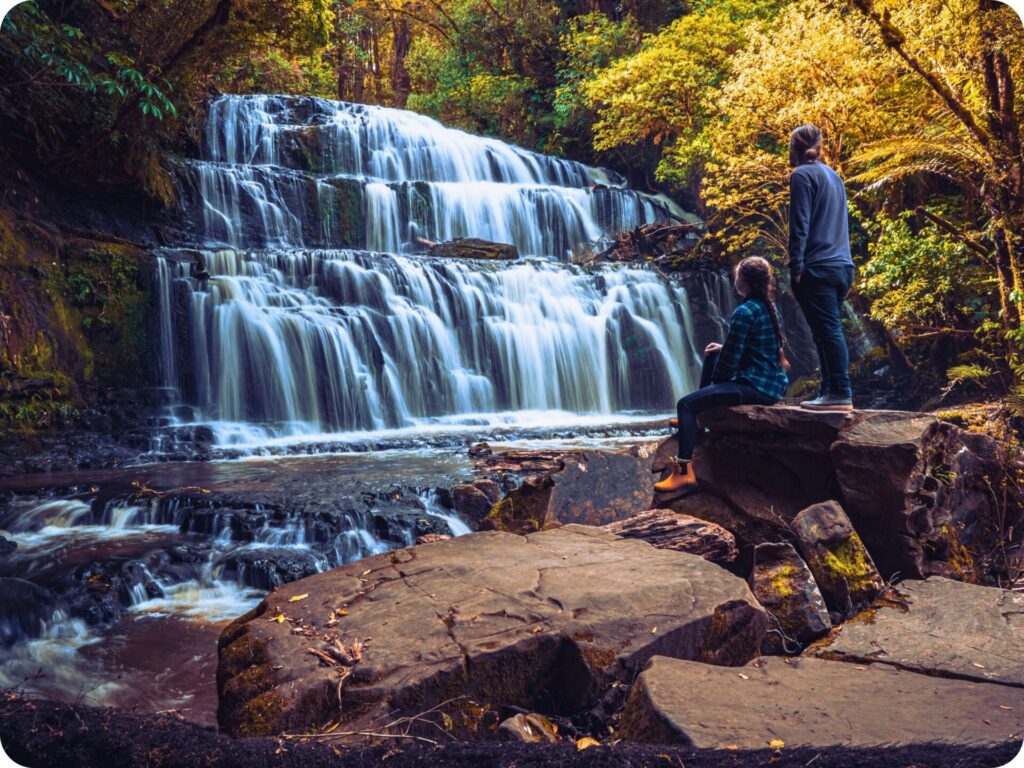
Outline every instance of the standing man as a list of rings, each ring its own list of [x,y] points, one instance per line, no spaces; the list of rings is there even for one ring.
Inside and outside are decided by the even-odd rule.
[[[849,242],[847,200],[843,182],[837,173],[820,161],[822,133],[815,125],[802,125],[792,132],[789,147],[789,160],[791,168],[788,251],[792,288],[813,333],[821,370],[821,387],[817,398],[801,403],[802,407],[814,410],[852,411],[852,392],[849,375],[849,354],[841,323],[841,308],[853,282],[854,270]]]

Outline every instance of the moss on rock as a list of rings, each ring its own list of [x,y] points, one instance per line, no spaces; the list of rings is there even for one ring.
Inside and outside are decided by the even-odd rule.
[[[154,384],[157,365],[153,341],[155,317],[153,256],[140,247],[120,241],[67,237],[51,228],[15,218],[11,211],[0,212],[0,433],[28,435],[76,426],[83,411],[94,406],[88,392],[98,387],[144,387]]]

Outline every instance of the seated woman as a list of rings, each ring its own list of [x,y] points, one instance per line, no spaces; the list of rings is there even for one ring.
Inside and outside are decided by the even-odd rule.
[[[671,425],[678,427],[678,459],[671,467],[671,475],[654,485],[656,492],[673,492],[695,485],[697,481],[692,464],[693,451],[698,433],[697,415],[713,408],[749,404],[771,405],[780,400],[788,385],[788,364],[784,356],[780,320],[772,298],[774,283],[772,269],[768,261],[759,257],[749,257],[740,262],[735,271],[735,289],[744,300],[733,312],[725,344],[710,343],[706,348],[700,388],[679,400],[677,405],[678,419]]]

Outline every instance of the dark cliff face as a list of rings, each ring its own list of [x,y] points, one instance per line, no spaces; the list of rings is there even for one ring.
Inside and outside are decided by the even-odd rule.
[[[154,257],[142,247],[109,235],[74,236],[52,225],[39,223],[0,209],[0,441],[8,445],[20,438],[50,434],[69,429],[90,428],[105,432],[117,432],[143,419],[146,409],[138,407],[153,398],[158,372],[155,349],[157,314],[154,310]]]

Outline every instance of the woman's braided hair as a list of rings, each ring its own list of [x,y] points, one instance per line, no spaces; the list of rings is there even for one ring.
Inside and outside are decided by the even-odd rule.
[[[775,283],[773,271],[769,262],[761,257],[749,257],[742,260],[736,267],[736,273],[746,286],[748,290],[748,297],[757,299],[766,305],[778,340],[778,362],[786,371],[790,367],[784,353],[784,339],[779,314],[774,299]]]

